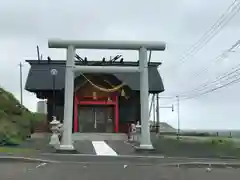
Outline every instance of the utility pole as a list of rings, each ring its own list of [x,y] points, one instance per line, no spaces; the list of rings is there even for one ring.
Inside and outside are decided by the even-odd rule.
[[[172,113],[174,110],[174,106],[173,105],[171,106],[160,106],[159,100],[161,99],[159,98],[163,98],[170,99],[167,97],[159,97],[159,94],[157,94],[157,99],[156,97],[157,101],[157,106],[156,104],[157,107],[156,112],[157,120],[156,133],[158,134],[160,131],[160,108],[165,109],[165,108],[168,109],[172,109]]]
[[[159,133],[160,125],[160,115],[159,110],[160,112],[159,101],[159,94],[157,94],[156,97],[156,102],[157,100],[156,105],[156,125],[155,123],[156,129],[156,133],[158,134]]]
[[[20,69],[20,102],[22,106],[23,104],[23,93],[22,80],[22,68],[23,66],[21,62],[20,63],[19,65]]]
[[[180,103],[179,96],[177,96],[177,111],[178,121],[177,125],[178,123],[177,127],[178,125],[177,130],[177,139],[179,139],[180,133]]]
[[[155,114],[156,116],[156,111],[155,102],[155,98],[153,98],[153,108],[152,106],[153,110],[152,108],[153,112],[152,110],[153,114],[153,124],[155,125],[156,118]]]

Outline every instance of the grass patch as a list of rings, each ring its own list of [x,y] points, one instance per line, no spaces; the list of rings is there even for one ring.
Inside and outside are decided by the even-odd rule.
[[[153,144],[159,154],[160,153],[169,156],[175,156],[196,157],[235,157],[240,158],[240,150],[237,145],[231,138],[207,137],[190,137],[192,136],[185,137],[180,137],[179,141],[175,136],[161,136],[157,137],[156,135],[152,136],[152,140]]]
[[[240,140],[239,138],[230,138],[226,137],[210,136],[180,136],[180,140],[186,142],[200,142],[215,141],[221,141],[236,142],[239,140]],[[172,140],[176,139],[176,136],[171,136],[167,135],[167,136],[164,135],[163,137],[167,139],[172,139]]]
[[[32,149],[23,148],[11,147],[3,146],[5,147],[0,147],[0,153],[4,153],[17,154],[32,154],[36,152],[36,150]]]

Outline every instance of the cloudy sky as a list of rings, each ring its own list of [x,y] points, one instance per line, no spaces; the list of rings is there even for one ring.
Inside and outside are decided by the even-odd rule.
[[[226,12],[233,0],[133,0],[100,0],[79,1],[75,0],[42,0],[38,2],[31,0],[0,0],[0,7],[0,85],[13,93],[18,99],[20,96],[18,63],[23,62],[24,84],[29,70],[29,65],[23,61],[29,59],[36,59],[36,45],[39,45],[44,58],[50,56],[54,59],[65,59],[67,54],[62,50],[48,49],[47,44],[48,38],[77,39],[92,40],[96,39],[103,40],[146,40],[165,41],[168,49],[164,52],[153,52],[151,61],[163,61],[162,65],[159,69],[164,80],[166,90],[161,96],[173,96],[188,92],[209,80],[214,80],[217,76],[227,72],[232,68],[237,66],[240,55],[240,49],[226,55],[216,62],[216,58],[240,39],[240,14],[236,14],[233,18],[228,20],[218,31],[213,31],[214,37],[209,39],[198,52],[183,58],[189,48],[202,37],[215,22],[223,15],[230,17]],[[186,100],[180,100],[180,110],[181,128],[216,129],[240,129],[240,98],[239,94],[240,84],[236,84],[205,95]],[[126,60],[137,60],[137,53],[129,51],[92,51],[82,50],[77,53],[92,59],[100,59],[104,56],[108,57],[121,53]],[[177,113],[167,109],[160,109],[161,121],[166,121],[176,127],[177,123]],[[24,105],[33,111],[37,108],[35,95],[24,91]],[[161,99],[161,107],[174,103],[175,99]]]

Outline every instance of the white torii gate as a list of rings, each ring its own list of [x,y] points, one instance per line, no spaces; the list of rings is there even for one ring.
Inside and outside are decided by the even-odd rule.
[[[140,148],[145,149],[153,149],[152,144],[150,138],[149,119],[148,110],[149,106],[148,99],[149,88],[148,79],[148,69],[147,50],[164,51],[166,46],[165,42],[147,42],[117,41],[81,41],[67,40],[53,39],[48,41],[49,48],[62,48],[67,49],[67,57],[65,75],[65,88],[64,111],[63,130],[63,134],[61,143],[60,148],[62,150],[74,150],[72,139],[72,128],[73,106],[74,80],[76,71],[79,71],[83,73],[121,73],[140,72],[140,92],[141,114],[141,133]],[[107,49],[130,50],[139,50],[139,66],[135,67],[130,66],[126,67],[113,66],[88,66],[86,65],[76,66],[74,60],[75,53],[75,49]]]

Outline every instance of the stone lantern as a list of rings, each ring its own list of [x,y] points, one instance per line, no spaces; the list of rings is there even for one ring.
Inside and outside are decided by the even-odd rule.
[[[60,142],[59,137],[62,131],[62,123],[61,125],[60,121],[57,120],[55,116],[53,116],[53,120],[50,122],[52,134],[50,139],[50,143],[49,144],[57,149],[59,148],[60,144]]]

